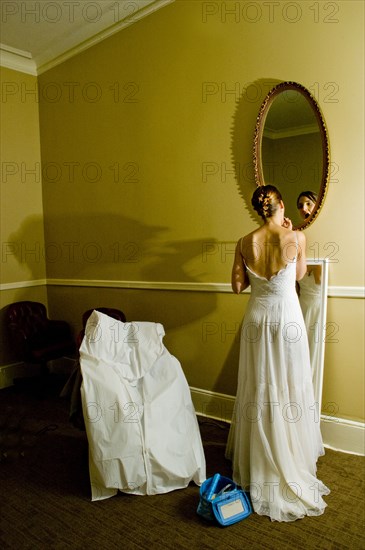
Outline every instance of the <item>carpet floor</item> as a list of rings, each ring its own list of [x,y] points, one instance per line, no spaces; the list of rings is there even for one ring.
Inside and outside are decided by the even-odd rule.
[[[243,521],[224,528],[209,523],[196,514],[200,489],[191,483],[188,488],[163,495],[151,496],[134,496],[121,493],[105,501],[91,502],[88,472],[87,440],[85,432],[77,429],[68,421],[69,403],[59,397],[62,381],[54,379],[41,398],[35,396],[34,385],[30,381],[0,391],[0,427],[1,547],[5,549],[131,549],[169,549],[174,550],[235,549],[346,549],[365,550],[364,526],[364,481],[365,461],[363,457],[327,450],[326,455],[319,460],[318,475],[331,490],[331,494],[325,498],[328,506],[322,516],[301,519],[289,524],[272,522],[267,518],[253,514]],[[199,422],[205,451],[208,477],[217,472],[231,477],[230,463],[223,457],[229,427],[225,424],[200,418]]]

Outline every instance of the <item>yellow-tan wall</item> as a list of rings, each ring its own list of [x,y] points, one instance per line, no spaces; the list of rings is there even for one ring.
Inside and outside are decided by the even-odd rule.
[[[240,236],[258,225],[246,202],[254,188],[252,165],[253,132],[261,102],[271,86],[282,80],[298,81],[312,91],[319,103],[327,123],[331,145],[332,176],[324,208],[315,223],[306,231],[309,250],[323,257],[331,255],[329,286],[352,287],[363,286],[363,80],[363,6],[360,2],[312,3],[304,2],[282,3],[270,12],[268,5],[242,2],[177,1],[39,76],[40,124],[43,170],[43,200],[48,280],[65,280],[65,286],[48,285],[48,301],[53,313],[70,321],[77,331],[83,310],[98,305],[121,306],[129,320],[152,320],[164,323],[167,348],[180,359],[190,386],[231,395],[235,394],[238,356],[237,332],[248,298],[224,293],[108,288],[108,281],[229,283],[233,244]],[[359,299],[328,298],[328,321],[338,326],[338,342],[326,345],[323,404],[336,403],[338,416],[363,420],[363,301]],[[41,231],[41,219],[33,219],[25,213],[18,225],[18,235]],[[106,281],[103,288],[92,287],[95,281]],[[84,286],[72,286],[72,280],[82,281]],[[230,15],[223,10],[227,9],[240,8]]]
[[[37,77],[21,73],[1,67],[1,104],[1,242],[2,247],[1,268],[0,317],[1,329],[0,364],[5,364],[13,359],[14,352],[8,344],[4,325],[3,314],[4,307],[9,303],[24,299],[33,299],[47,303],[46,286],[42,284],[32,287],[27,287],[34,281],[45,282],[46,270],[44,254],[43,208],[39,124],[39,113],[37,97]]]

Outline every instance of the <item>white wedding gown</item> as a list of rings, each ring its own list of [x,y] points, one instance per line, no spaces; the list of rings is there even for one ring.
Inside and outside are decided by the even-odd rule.
[[[315,368],[318,367],[319,355],[319,349],[318,338],[320,333],[319,329],[321,302],[321,283],[317,284],[313,274],[306,273],[299,283],[300,289],[300,295],[299,299],[309,340],[310,359],[314,381],[315,372]]]
[[[295,260],[268,280],[247,269],[252,291],[242,326],[237,395],[227,444],[226,455],[232,462],[234,481],[250,493],[254,511],[278,521],[293,521],[308,515],[321,515],[326,506],[322,496],[331,492],[316,476],[316,464],[318,457],[324,454],[319,421],[319,413],[314,399],[307,334],[295,287],[296,265]]]

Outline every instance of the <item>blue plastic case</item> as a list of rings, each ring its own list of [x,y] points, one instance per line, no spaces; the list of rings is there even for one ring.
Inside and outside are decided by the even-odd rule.
[[[206,519],[212,521],[216,520],[220,525],[225,526],[231,525],[248,517],[252,512],[251,504],[245,492],[241,489],[230,479],[219,474],[215,474],[214,476],[206,480],[202,485],[200,489],[200,498],[197,513]]]

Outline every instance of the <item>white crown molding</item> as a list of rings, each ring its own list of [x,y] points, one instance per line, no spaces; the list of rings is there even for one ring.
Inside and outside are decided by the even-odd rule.
[[[55,35],[55,45],[53,57],[49,58],[51,49],[46,47],[40,54],[35,54],[33,59],[29,52],[24,52],[6,45],[0,45],[0,65],[17,71],[37,76],[45,72],[95,45],[162,8],[176,1],[174,0],[136,0],[133,2],[123,2],[127,8],[132,7],[134,11],[128,15],[123,16],[123,10],[117,12],[121,18],[109,25],[105,20],[106,12],[100,20],[100,25],[95,25],[95,34],[91,36],[87,36],[84,28],[75,27],[74,33],[67,32],[63,32],[59,38]],[[117,7],[118,2],[114,2],[114,7]],[[119,0],[122,8],[123,3]]]
[[[175,291],[205,292],[226,293],[232,294],[231,284],[227,283],[220,283],[208,282],[204,283],[198,282],[147,281],[134,281],[112,280],[90,279],[62,279],[51,278],[29,281],[24,281],[1,284],[0,291],[5,291],[23,288],[41,286],[60,286],[102,288],[114,288],[144,290]],[[365,287],[345,286],[329,286],[327,296],[341,298],[358,298],[363,299],[365,296]],[[244,291],[245,295],[250,293],[249,287]]]
[[[312,124],[310,125],[304,125],[296,127],[291,127],[283,129],[277,130],[270,129],[265,127],[264,131],[263,136],[273,140],[281,139],[291,137],[316,133],[319,133],[319,129],[317,124]]]
[[[141,8],[130,16],[117,22],[110,27],[98,33],[50,61],[46,63],[40,64],[37,68],[37,72],[39,75],[62,63],[67,60],[88,49],[140,20],[171,3],[172,3],[176,0],[157,0],[153,3]]]
[[[28,52],[21,52],[20,50],[16,50],[10,51],[10,48],[1,46],[0,49],[0,66],[20,72],[32,75],[37,77],[37,69],[35,61],[31,58],[30,54],[25,56]]]

